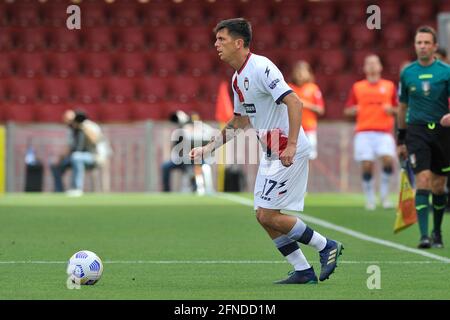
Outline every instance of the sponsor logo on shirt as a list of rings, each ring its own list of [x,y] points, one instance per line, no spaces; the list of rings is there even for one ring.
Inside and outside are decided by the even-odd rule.
[[[252,113],[256,113],[256,108],[254,104],[248,104],[244,103],[243,106],[245,109],[247,114]]]
[[[273,90],[277,85],[278,82],[280,82],[280,79],[276,79],[274,80],[269,84],[269,88]]]

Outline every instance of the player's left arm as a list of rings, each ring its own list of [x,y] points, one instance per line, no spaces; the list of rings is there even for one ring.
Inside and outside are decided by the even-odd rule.
[[[280,156],[280,160],[284,166],[288,166],[292,165],[294,157],[296,152],[298,139],[302,121],[302,108],[303,106],[301,101],[295,92],[291,92],[284,97],[282,101],[287,107],[289,122],[289,127],[288,140],[286,148]]]
[[[384,107],[385,112],[390,115],[395,116],[397,115],[398,111],[398,101],[397,90],[394,84],[392,84],[391,100],[390,104],[386,104]]]

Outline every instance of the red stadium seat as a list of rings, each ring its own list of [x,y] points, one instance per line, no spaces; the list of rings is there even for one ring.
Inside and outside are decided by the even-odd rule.
[[[63,52],[72,51],[78,49],[80,46],[81,31],[74,29],[75,30],[70,30],[64,27],[64,28],[49,28],[50,34],[49,33],[50,45],[50,49]]]
[[[329,49],[331,50],[322,51],[318,58],[318,72],[323,72],[326,74],[334,74],[340,72],[345,69],[347,62],[347,57],[342,49]]]
[[[8,94],[6,86],[6,80],[0,78],[0,105],[4,104],[4,103],[7,99],[8,98]]]
[[[376,30],[371,30],[367,28],[365,24],[355,24],[349,28],[348,33],[348,39],[347,44],[352,48],[358,50],[364,48],[371,48],[375,47],[378,33]]]
[[[176,23],[181,26],[185,27],[189,27],[203,23],[205,19],[205,7],[200,3],[193,3],[186,1],[181,2],[173,4],[173,11],[176,18]]]
[[[81,10],[82,14],[82,27],[98,27],[107,25],[107,19],[106,4],[96,0],[90,1],[84,1],[80,5]]]
[[[132,110],[128,103],[120,103],[108,102],[100,104],[99,113],[99,119],[101,122],[116,123],[125,122],[129,122],[131,118]]]
[[[331,22],[334,20],[336,12],[336,4],[333,2],[325,2],[319,1],[321,2],[308,2],[306,5],[307,14],[306,17],[307,17],[306,21],[315,25],[322,25],[325,23]]]
[[[410,61],[415,60],[414,48],[407,48],[405,49],[395,49],[384,52],[381,58],[384,65],[384,69],[386,76],[390,78],[390,79],[394,78],[399,78],[400,71],[401,65],[405,63],[406,61]]]
[[[6,121],[23,122],[31,122],[35,121],[35,112],[33,104],[22,104],[14,102],[9,102],[3,106],[3,116]]]
[[[164,77],[176,74],[179,72],[180,66],[180,62],[178,56],[176,52],[171,51],[169,52],[155,52],[149,55],[148,58],[151,64],[151,69],[153,74]]]
[[[118,27],[126,27],[135,26],[139,24],[138,11],[137,12],[136,2],[126,1],[121,2],[117,1],[109,5],[108,5],[110,20],[110,25]]]
[[[137,93],[141,101],[147,103],[152,103],[164,101],[168,98],[169,92],[168,78],[152,77],[144,77],[136,79],[136,85]]]
[[[386,49],[398,48],[406,46],[408,41],[412,38],[408,25],[402,22],[396,22],[385,26],[381,29],[382,33],[382,37],[381,40],[383,44],[383,47],[388,48]]]
[[[408,23],[415,25],[421,24],[425,21],[434,19],[435,12],[434,3],[431,1],[426,1],[410,0],[404,7],[405,13]]]
[[[228,1],[220,0],[222,1],[208,2],[206,3],[207,17],[209,17],[210,23],[216,25],[220,21],[227,19],[234,18],[239,16],[237,3],[234,1]]]
[[[14,45],[13,42],[13,29],[9,27],[0,27],[0,52],[3,51],[8,51],[12,49]]]
[[[340,101],[343,105],[347,101],[348,95],[351,89],[353,84],[357,81],[364,79],[364,76],[359,76],[353,73],[345,73],[343,74],[339,74],[334,77],[333,91],[331,95],[335,101]]]
[[[315,82],[319,87],[321,91],[324,96],[331,96],[334,92],[334,88],[335,76],[333,75],[326,75],[322,73],[316,73],[314,74]]]
[[[307,62],[314,68],[315,64],[316,64],[316,60],[318,57],[318,50],[304,49],[300,49],[302,50],[288,50],[284,51],[282,58],[281,57],[283,64],[289,69],[287,70],[292,70],[293,66],[300,60],[303,60]]]
[[[113,74],[113,66],[112,55],[107,52],[87,52],[81,55],[83,66],[84,74],[89,76],[100,77],[109,76]]]
[[[217,98],[220,83],[224,78],[220,76],[216,75],[208,75],[210,76],[203,77],[201,78],[201,82],[200,84],[202,88],[203,94],[203,100],[215,103]],[[226,79],[227,83],[229,83],[229,87],[231,90],[231,79]],[[231,99],[233,98],[232,95],[231,95]]]
[[[10,77],[13,75],[14,63],[14,58],[12,54],[10,53],[4,52],[0,52],[0,78]]]
[[[383,24],[384,25],[397,21],[401,15],[402,10],[400,1],[384,0],[380,0],[375,3],[380,7],[382,25]]]
[[[278,41],[278,36],[275,28],[271,25],[262,25],[260,26],[254,26],[253,31],[252,47],[255,50],[262,50],[275,47]]]
[[[343,40],[344,36],[343,33],[344,31],[339,23],[326,23],[321,26],[315,29],[315,34],[317,34],[317,44],[319,48],[326,49],[335,48],[342,45]]]
[[[93,27],[91,28],[83,28],[82,33],[84,41],[84,48],[89,50],[96,51],[104,51],[112,49],[112,40],[111,29],[108,27]]]
[[[119,103],[130,102],[136,98],[136,92],[134,83],[133,79],[125,77],[113,77],[106,79],[105,84],[108,100]]]
[[[366,12],[368,5],[364,1],[356,0],[349,0],[343,1],[338,2],[339,8],[339,19],[340,23],[348,25],[365,25],[365,22],[368,16]]]
[[[18,77],[9,78],[6,84],[9,92],[10,100],[16,102],[23,104],[30,103],[34,103],[38,99],[39,95],[39,87],[35,79],[31,79]]]
[[[181,57],[183,60],[184,67],[184,71],[190,75],[197,77],[216,72],[215,68],[217,64],[217,59],[218,61],[217,54],[213,51],[214,52],[206,51],[202,51],[200,52],[188,52],[182,55]]]
[[[165,107],[164,103],[160,102],[153,103],[141,102],[140,101],[132,103],[131,108],[131,116],[132,120],[138,121],[147,120],[162,120],[163,111]]]
[[[250,1],[243,2],[240,7],[241,16],[246,18],[251,22],[252,26],[262,25],[270,22],[272,18],[271,8],[269,2],[257,1]]]
[[[201,88],[199,79],[194,77],[186,76],[177,76],[170,79],[169,84],[172,91],[173,96],[175,100],[184,103],[200,99],[201,97],[201,93],[200,88]]]
[[[301,22],[302,14],[304,10],[303,2],[295,0],[290,1],[282,1],[276,2],[273,7],[274,19],[274,25],[290,26],[299,24]]]
[[[178,28],[174,26],[162,26],[157,28],[156,28],[149,33],[149,37],[151,38],[152,47],[160,51],[167,51],[174,50],[179,45],[178,36]]]
[[[117,48],[122,49],[126,51],[139,51],[143,50],[146,46],[146,42],[144,28],[138,27],[126,27],[115,29],[116,39],[117,42],[116,45]]]
[[[193,107],[194,109],[193,111],[199,114],[200,115],[200,119],[206,121],[216,121],[215,114],[215,109],[216,105],[215,102],[209,101],[197,101]]]
[[[20,27],[37,27],[40,23],[40,7],[38,2],[28,2],[24,3],[16,3],[10,9],[11,16],[10,25]]]
[[[211,28],[207,26],[194,26],[189,28],[183,29],[181,33],[184,44],[186,48],[193,51],[197,51],[202,50],[206,48],[214,48],[215,37],[213,33]]]
[[[282,49],[276,48],[272,48],[274,49],[266,49],[260,52],[263,55],[272,61],[276,66],[280,68],[280,67],[283,63],[283,59],[282,58],[284,50]],[[218,61],[221,63],[223,62]]]
[[[116,62],[118,75],[130,77],[143,76],[147,73],[147,63],[146,56],[140,52],[127,52],[125,53],[120,53],[116,54],[116,59],[115,57]]]
[[[17,70],[17,74],[21,76],[25,76],[30,78],[40,76],[46,75],[48,69],[46,64],[46,60],[44,54],[40,52],[23,52],[16,55]]]
[[[49,1],[45,3],[42,9],[43,15],[44,25],[50,27],[65,27],[67,19],[70,16],[66,12],[69,3],[63,3],[61,2],[57,3],[53,1]]]
[[[0,3],[0,26],[7,26],[9,23],[9,19],[8,17],[10,16],[9,11],[9,6],[5,3],[1,2],[3,3]]]
[[[324,119],[329,120],[341,120],[345,119],[344,113],[345,105],[343,102],[334,100],[333,98],[325,97],[326,102],[326,106],[325,110]]]
[[[13,31],[16,36],[17,40],[17,48],[21,49],[25,51],[34,51],[46,49],[48,45],[47,32],[47,28],[41,27],[34,27],[32,28],[17,28]]]
[[[156,27],[163,25],[169,25],[172,19],[171,8],[168,2],[162,3],[155,3],[153,0],[149,3],[143,4],[138,6],[138,11],[142,13],[142,23],[145,27],[149,26]]]
[[[74,96],[77,101],[84,104],[97,103],[104,99],[104,87],[103,82],[101,79],[89,77],[81,77],[74,80],[73,83]]]
[[[35,108],[35,120],[39,122],[50,123],[61,123],[63,116],[64,112],[69,109],[69,106],[62,104],[41,103],[35,105],[34,110]]]
[[[74,52],[52,52],[47,55],[47,60],[49,67],[49,73],[54,76],[65,78],[72,76],[78,75],[80,72],[80,59],[78,54]]]
[[[56,78],[52,78],[46,77],[41,80],[42,98],[47,102],[54,104],[67,103],[71,98],[72,94],[71,83],[66,79]]]
[[[306,47],[310,45],[311,29],[307,24],[297,24],[293,25],[284,26],[279,29],[279,35],[282,40],[282,47],[293,50],[301,50]]]
[[[444,12],[450,12],[450,2],[446,1],[440,1],[438,4],[437,12],[439,13]]]

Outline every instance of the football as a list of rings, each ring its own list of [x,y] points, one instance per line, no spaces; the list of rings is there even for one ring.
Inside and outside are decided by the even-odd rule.
[[[88,285],[93,285],[99,281],[102,275],[103,271],[103,264],[100,258],[93,252],[87,250],[83,250],[77,252],[69,259],[67,267],[67,273],[73,284]]]

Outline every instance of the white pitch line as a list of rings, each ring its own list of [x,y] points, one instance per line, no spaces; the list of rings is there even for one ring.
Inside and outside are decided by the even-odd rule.
[[[287,262],[283,260],[276,261],[268,260],[197,260],[199,261],[191,260],[132,260],[128,261],[124,260],[122,261],[104,261],[103,264],[284,264]],[[433,264],[444,263],[441,261],[432,261],[428,260],[422,261],[349,261],[341,260],[340,263],[345,264]],[[23,260],[21,261],[0,261],[0,265],[27,264],[67,264],[67,261],[27,261]]]
[[[321,219],[306,215],[302,213],[299,215],[302,220],[333,230],[343,233],[362,240],[370,242],[397,249],[401,251],[408,252],[444,262],[446,263],[450,263],[450,258],[445,257],[434,254],[416,249],[408,247],[404,245],[385,240],[367,235],[363,233],[359,232],[334,224]],[[222,193],[218,193],[217,197],[225,199],[248,206],[254,207],[253,201],[239,196],[228,194]]]

